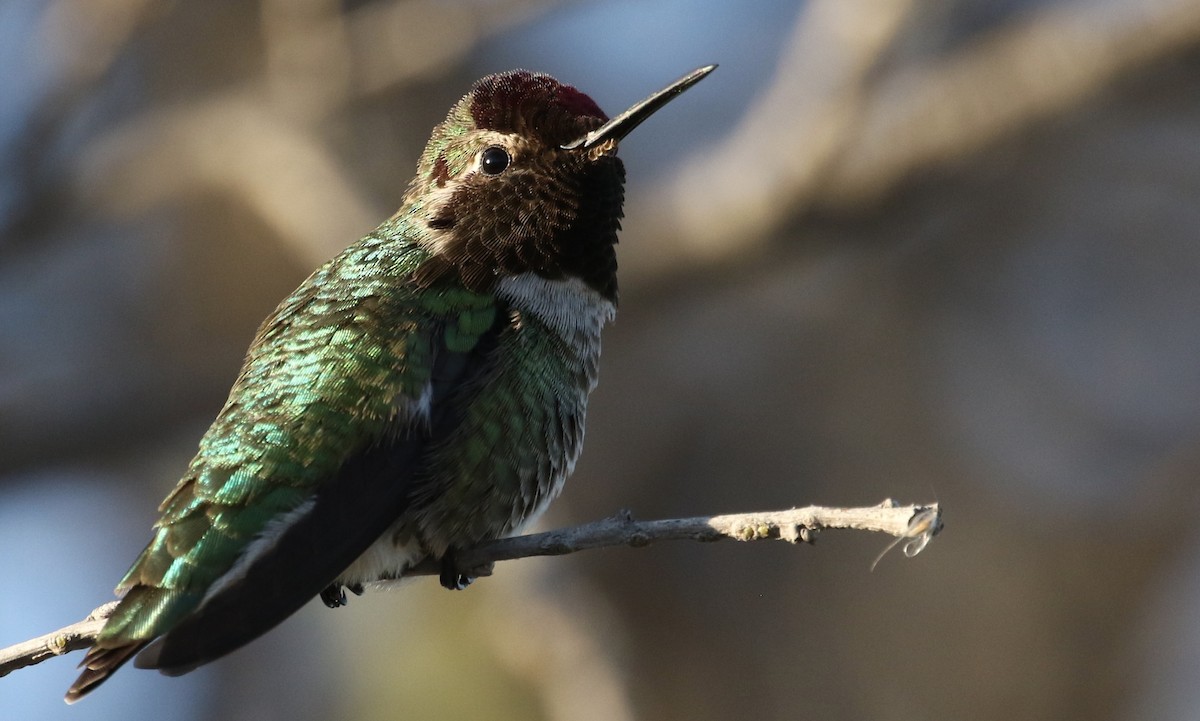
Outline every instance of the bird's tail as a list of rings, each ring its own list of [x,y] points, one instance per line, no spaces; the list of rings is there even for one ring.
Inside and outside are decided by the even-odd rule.
[[[84,670],[68,690],[65,696],[66,703],[73,704],[91,692],[147,644],[143,640],[111,648],[94,646],[89,650],[80,665]]]

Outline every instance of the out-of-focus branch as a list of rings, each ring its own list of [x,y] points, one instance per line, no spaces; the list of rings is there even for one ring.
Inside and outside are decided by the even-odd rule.
[[[673,540],[715,541],[725,539],[748,541],[771,539],[811,543],[821,529],[852,529],[886,533],[901,539],[910,539],[921,548],[943,527],[938,504],[899,506],[888,500],[877,506],[861,508],[832,508],[813,506],[782,511],[736,514],[637,522],[627,511],[597,522],[569,528],[496,540],[456,553],[456,564],[465,569],[481,569],[495,562],[535,556],[562,555],[589,549],[616,546],[642,547],[658,541]],[[92,611],[86,619],[48,634],[0,650],[0,676],[58,655],[90,647],[118,602],[110,602]],[[438,562],[428,562],[413,567],[405,575],[437,575],[442,569]]]
[[[1076,106],[1123,74],[1200,42],[1200,5],[1190,0],[1152,0],[1137,3],[1089,0],[1085,2],[1052,3],[993,31],[933,64],[910,64],[881,81],[863,111],[863,124],[824,190],[833,203],[852,203],[877,196],[917,166],[948,161],[974,151],[1026,125]]]
[[[364,94],[378,93],[394,86],[442,75],[457,64],[485,39],[528,21],[537,15],[559,5],[558,0],[493,0],[449,3],[438,0],[410,0],[403,2],[362,4],[346,15],[346,32],[356,56],[355,77],[356,88]]]
[[[1117,0],[1052,3],[1015,15],[941,53],[904,52],[903,41],[928,29],[921,22],[938,22],[915,17],[913,2],[880,3],[873,0],[813,0],[806,8],[770,85],[747,110],[741,124],[720,145],[706,148],[668,187],[639,199],[657,212],[628,211],[630,217],[662,218],[664,226],[644,231],[657,237],[645,270],[657,270],[688,257],[703,261],[727,257],[763,240],[781,225],[813,205],[844,206],[876,200],[914,169],[963,157],[1031,124],[1079,104],[1121,75],[1200,42],[1200,5],[1191,0],[1151,0],[1134,4]]]
[[[653,246],[643,249],[648,261],[646,271],[660,271],[688,257],[703,261],[727,257],[748,245],[759,243],[780,224],[810,202],[839,156],[853,143],[872,92],[872,81],[881,71],[881,59],[911,24],[915,4],[909,0],[882,3],[875,0],[813,0],[806,5],[779,60],[772,82],[750,105],[738,126],[718,145],[706,148],[668,185],[645,198],[631,197],[630,204],[644,203],[651,208],[671,208],[671,215],[630,210],[627,216],[663,224],[643,232],[657,239]],[[637,252],[636,244],[622,252]]]

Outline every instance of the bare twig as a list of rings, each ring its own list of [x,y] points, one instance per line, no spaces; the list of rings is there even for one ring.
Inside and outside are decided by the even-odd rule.
[[[82,621],[70,625],[53,632],[0,650],[0,678],[15,670],[40,663],[49,658],[90,647],[108,617],[117,606],[118,601],[112,601],[95,609]]]
[[[861,508],[830,508],[813,506],[783,511],[737,514],[648,521],[637,521],[625,510],[610,518],[576,527],[496,540],[456,553],[456,565],[465,569],[483,569],[495,562],[535,556],[561,555],[594,548],[621,546],[639,547],[666,540],[715,541],[725,539],[744,541],[775,539],[791,542],[812,542],[820,530],[838,528],[882,532],[904,539],[921,539],[921,547],[942,528],[938,504],[899,506],[890,499],[877,506]],[[20,668],[37,664],[51,657],[90,647],[108,617],[118,604],[114,601],[97,608],[84,620],[53,632],[0,650],[0,677]],[[408,570],[405,576],[436,575],[442,570],[439,563],[426,561]]]
[[[455,561],[463,569],[481,568],[492,562],[535,556],[561,555],[589,549],[617,546],[641,547],[657,541],[676,540],[715,541],[725,539],[744,541],[775,539],[791,542],[811,542],[820,529],[842,528],[880,532],[903,538],[909,536],[909,521],[914,516],[931,508],[938,516],[937,527],[940,531],[940,512],[936,504],[929,506],[897,506],[889,500],[878,506],[863,508],[830,508],[813,506],[782,511],[724,515],[637,522],[628,512],[621,512],[613,517],[581,526],[492,541],[458,554]],[[438,563],[423,563],[408,570],[405,575],[435,575],[441,571]]]

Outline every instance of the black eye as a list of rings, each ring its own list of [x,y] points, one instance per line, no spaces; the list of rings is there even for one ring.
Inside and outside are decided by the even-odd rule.
[[[488,175],[497,175],[504,171],[508,166],[511,160],[509,153],[502,147],[498,146],[491,146],[483,151],[481,157],[481,170]]]

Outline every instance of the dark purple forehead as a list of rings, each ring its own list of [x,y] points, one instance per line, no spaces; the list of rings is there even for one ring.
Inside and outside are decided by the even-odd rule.
[[[478,128],[506,132],[534,132],[548,144],[566,144],[609,119],[592,99],[572,86],[563,84],[548,75],[521,70],[515,70],[488,76],[480,80],[472,90],[469,111]]]

